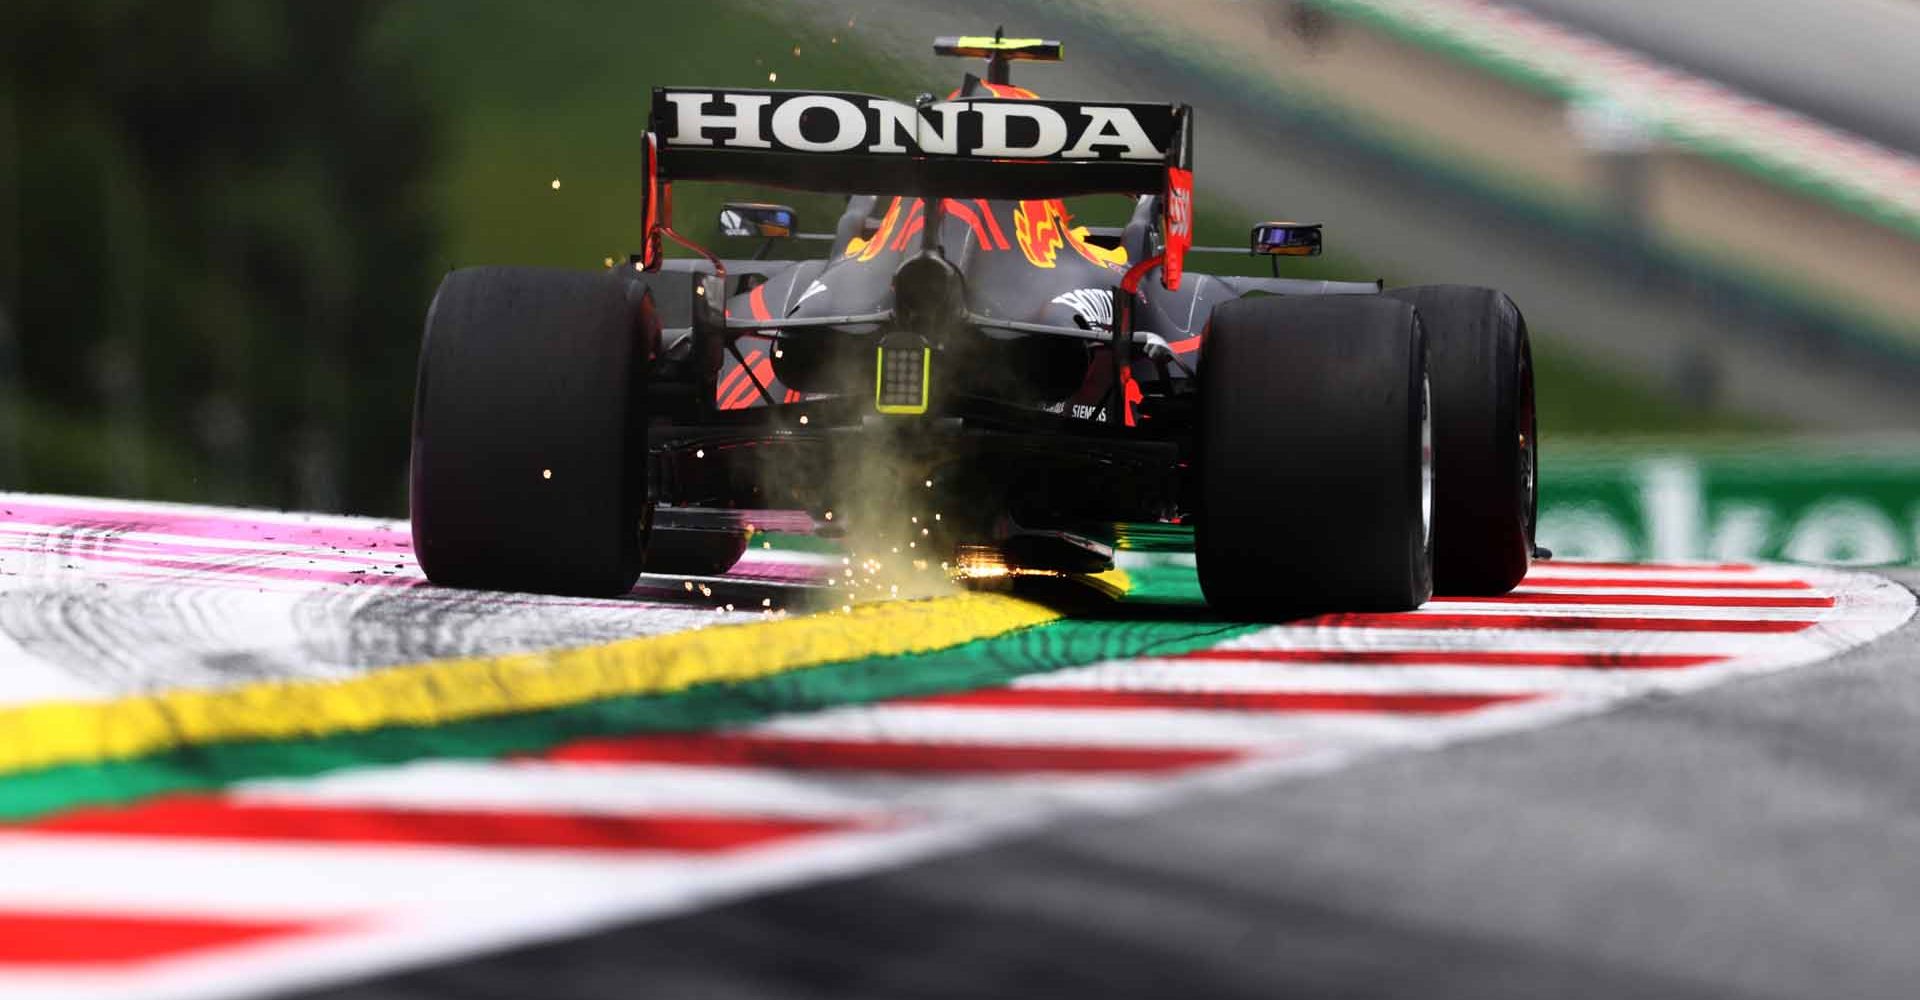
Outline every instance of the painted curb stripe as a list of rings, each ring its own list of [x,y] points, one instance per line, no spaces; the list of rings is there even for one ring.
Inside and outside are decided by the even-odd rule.
[[[243,740],[290,740],[398,726],[438,726],[470,719],[566,707],[613,697],[669,694],[708,684],[743,682],[825,663],[930,652],[1058,619],[1058,613],[1030,602],[984,593],[929,600],[857,606],[852,612],[722,626],[561,651],[438,661],[387,669],[339,682],[270,682],[214,691],[177,691],[100,703],[62,701],[0,711],[0,774],[142,756],[178,748]]]
[[[1254,661],[1137,659],[1016,679],[1012,685],[1018,688],[1194,692],[1386,695],[1434,694],[1480,696],[1494,693],[1553,698],[1562,695],[1605,695],[1648,680],[1677,679],[1687,671],[1604,671],[1539,667],[1511,668],[1489,665],[1392,667],[1372,664],[1282,664]]]
[[[1653,654],[1610,652],[1525,652],[1482,650],[1339,650],[1243,648],[1219,648],[1193,651],[1170,659],[1288,663],[1330,663],[1375,666],[1480,666],[1643,670],[1648,669],[1682,669],[1724,662],[1728,656],[1709,654]]]
[[[1649,577],[1671,572],[1721,572],[1740,575],[1736,579],[1747,580],[1746,574],[1762,569],[1754,564],[1735,562],[1644,562],[1585,560],[1554,560],[1539,565],[1550,571],[1632,571]],[[1730,585],[1736,578],[1731,576],[1725,581]]]
[[[418,808],[609,815],[733,815],[829,820],[892,818],[890,812],[874,805],[874,800],[821,782],[795,783],[776,771],[740,767],[637,763],[617,768],[548,762],[529,757],[473,760],[423,760],[400,765],[349,769],[313,777],[242,782],[223,791],[225,796],[244,803],[371,806],[398,809]]]
[[[1326,615],[1293,623],[1298,626],[1351,629],[1416,629],[1441,630],[1513,629],[1662,632],[1790,633],[1802,631],[1818,623],[1810,620],[1614,617],[1580,615],[1470,614],[1409,612],[1401,613]]]
[[[227,839],[250,842],[291,842],[311,844],[372,844],[501,849],[549,849],[713,853],[757,846],[794,837],[853,828],[855,823],[813,819],[720,815],[653,814],[633,816],[499,810],[244,802],[216,796],[169,796],[125,808],[75,810],[18,828],[36,833],[181,839]]]
[[[1835,598],[1828,596],[1741,596],[1690,594],[1686,595],[1591,593],[1566,593],[1524,589],[1502,595],[1439,597],[1432,599],[1437,603],[1469,603],[1555,605],[1590,605],[1752,608],[1830,608],[1835,606]]]
[[[1240,749],[1103,747],[1078,747],[1008,743],[977,745],[872,741],[799,739],[753,734],[733,735],[648,736],[580,741],[545,754],[547,760],[579,764],[675,763],[688,764],[719,764],[799,771],[851,772],[892,772],[916,774],[1085,773],[1148,773],[1185,770],[1233,762],[1246,755]]]
[[[120,966],[191,953],[280,938],[306,936],[326,929],[327,925],[309,921],[220,919],[201,915],[165,915],[91,914],[63,911],[0,909],[0,967],[55,968],[62,966]]]
[[[11,521],[56,526],[66,530],[88,529],[118,533],[141,532],[258,544],[267,542],[279,547],[320,547],[358,551],[382,549],[411,552],[411,537],[405,523],[330,515],[309,515],[245,509],[220,510],[193,506],[124,501],[95,501],[76,498],[38,497],[23,501],[0,495],[0,515]]]
[[[878,734],[897,741],[956,746],[1012,742],[1066,748],[1187,748],[1211,750],[1239,748],[1255,754],[1300,752],[1303,748],[1353,749],[1391,744],[1432,731],[1436,717],[1382,713],[1330,712],[1244,712],[1142,708],[1029,707],[1006,711],[888,702],[874,705],[850,706],[806,715],[782,716],[756,725],[756,732],[805,739],[869,741]]]
[[[287,526],[256,522],[233,516],[202,516],[190,519],[204,532],[222,536],[189,543],[166,530],[173,520],[156,525],[144,522],[145,510],[137,505],[106,520],[100,510],[51,508],[40,513],[64,512],[68,520],[50,519],[50,524],[27,520],[0,521],[0,552],[92,566],[103,563],[172,571],[161,577],[176,584],[225,577],[314,584],[380,585],[405,588],[426,587],[427,581],[408,550],[404,523],[387,529],[393,536],[384,547],[368,532],[316,524],[304,527],[320,538],[311,542],[281,541]],[[726,578],[814,583],[821,579],[827,560],[817,553],[787,550],[755,547],[749,550]],[[542,603],[564,603],[570,606],[620,607],[631,601],[542,598]],[[325,540],[345,533],[358,547],[341,547]],[[124,570],[115,576],[125,578],[139,575]],[[0,510],[21,511],[11,504]]]
[[[1681,590],[1738,588],[1744,590],[1809,590],[1812,586],[1803,580],[1738,579],[1682,578],[1650,579],[1646,577],[1601,577],[1530,575],[1523,581],[1528,588],[1635,588],[1652,587]]]
[[[367,730],[338,731],[304,739],[222,741],[180,746],[138,759],[105,759],[0,776],[0,820],[26,820],[59,810],[94,804],[119,803],[168,792],[211,789],[246,779],[307,776],[347,767],[435,758],[474,758],[543,751],[567,740],[621,733],[689,732],[872,700],[1001,684],[1021,675],[1125,657],[1176,655],[1257,631],[1259,627],[1188,622],[1109,622],[1061,620],[927,653],[871,657],[823,664],[734,683],[701,684],[670,695],[624,695],[546,709],[456,720],[435,726],[396,725]],[[844,625],[862,612],[794,620]],[[763,635],[749,625],[732,631]],[[919,602],[921,610],[941,602]]]
[[[1105,690],[1065,687],[1022,686],[892,700],[890,704],[992,709],[1053,708],[1099,709],[1103,708],[1275,712],[1350,712],[1404,714],[1453,714],[1476,711],[1497,704],[1530,700],[1535,694],[1382,694],[1335,692],[1261,692]]]
[[[660,915],[822,878],[842,877],[1003,837],[1071,811],[1125,812],[1199,791],[1335,767],[1381,750],[1425,747],[1553,723],[1656,691],[1690,690],[1734,676],[1815,661],[1879,633],[1913,608],[1905,590],[1847,577],[1834,611],[1815,613],[1805,636],[1582,630],[1540,632],[1228,627],[1194,621],[1058,621],[926,654],[827,664],[752,680],[453,723],[441,730],[396,727],[285,744],[212,744],[90,769],[151,781],[203,778],[229,754],[274,754],[252,764],[345,769],[320,780],[247,781],[217,795],[181,795],[116,810],[92,808],[0,830],[8,866],[0,881],[0,911],[205,915],[220,919],[325,921],[304,938],[218,946],[142,964],[0,967],[0,995],[59,999],[81,995],[165,997],[280,990],[564,934],[587,921]],[[1558,670],[1539,661],[1572,654],[1599,658],[1619,649],[1637,656],[1716,657],[1704,670]],[[1351,662],[1207,659],[1219,645],[1307,645],[1360,658]],[[691,846],[631,849],[632,820],[678,824]],[[1470,664],[1376,669],[1382,657],[1417,649],[1476,656]],[[1213,691],[1310,696],[1271,712],[1190,696]],[[1484,711],[1394,712],[1437,696],[1484,700]],[[1698,608],[1684,620],[1785,618],[1789,612]],[[958,705],[972,697],[1063,698],[1064,704]],[[1101,704],[1063,688],[1099,675],[1094,701],[1154,699],[1150,704]],[[380,756],[489,758],[379,766]],[[1021,695],[938,695],[1012,683]],[[1524,657],[1531,670],[1486,664],[1487,653]],[[1558,618],[1580,608],[1497,608]],[[705,821],[726,824],[718,846],[703,838]],[[727,847],[736,819],[749,826],[739,847]]]
[[[425,577],[400,575],[398,569],[382,573],[369,572],[366,568],[351,570],[332,570],[300,567],[260,565],[256,562],[211,562],[161,558],[154,555],[129,554],[103,549],[91,549],[61,554],[61,558],[92,563],[107,563],[151,569],[176,571],[168,579],[186,583],[192,579],[182,579],[180,575],[204,577],[242,577],[252,579],[355,586],[374,585],[393,587],[419,587],[425,584]],[[0,546],[0,551],[46,555],[44,550],[13,546]],[[243,554],[235,553],[239,558],[248,558]]]
[[[363,568],[369,558],[384,558],[384,552],[352,553],[329,547],[270,547],[233,543],[194,543],[179,541],[175,537],[116,532],[57,538],[48,534],[45,526],[0,523],[0,538],[6,542],[0,550],[61,557],[96,558],[103,553],[173,556],[218,560],[217,565],[230,564],[236,560],[271,560],[310,563],[322,561]]]

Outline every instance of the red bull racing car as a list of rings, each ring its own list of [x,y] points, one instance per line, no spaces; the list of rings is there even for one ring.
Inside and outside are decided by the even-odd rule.
[[[1310,611],[1411,609],[1438,593],[1498,594],[1514,587],[1534,556],[1536,437],[1528,331],[1513,301],[1492,289],[1209,275],[1186,268],[1193,247],[1193,112],[1187,105],[1046,100],[1009,82],[1011,62],[1059,58],[1057,41],[995,37],[939,39],[937,52],[988,60],[945,99],[769,90],[655,89],[645,147],[641,253],[604,273],[482,267],[451,272],[430,307],[417,380],[410,503],[417,558],[433,582],[461,587],[606,595],[630,590],[641,571],[718,574],[740,556],[757,510],[802,510],[824,530],[898,529],[925,558],[950,560],[956,548],[1008,572],[1099,572],[1138,525],[1191,524],[1201,589],[1222,614],[1264,619]],[[672,188],[699,181],[745,182],[848,195],[823,258],[794,261],[720,258],[674,230]],[[799,234],[791,208],[743,202],[721,211],[723,234],[772,240]],[[1319,226],[1263,222],[1245,250],[1278,258],[1319,252]],[[1064,198],[1130,196],[1125,226],[1080,227]],[[697,254],[668,260],[665,240]]]

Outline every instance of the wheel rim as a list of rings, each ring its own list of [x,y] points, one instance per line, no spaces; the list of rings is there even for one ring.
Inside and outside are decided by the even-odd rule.
[[[1422,405],[1420,421],[1420,490],[1421,536],[1423,550],[1430,550],[1432,545],[1433,500],[1434,494],[1434,457],[1430,380],[1423,372],[1422,381]]]
[[[1533,381],[1529,358],[1523,353],[1520,363],[1520,402],[1518,418],[1520,489],[1519,504],[1525,538],[1530,545],[1535,537],[1535,523],[1537,512],[1537,467],[1536,463],[1537,429]]]

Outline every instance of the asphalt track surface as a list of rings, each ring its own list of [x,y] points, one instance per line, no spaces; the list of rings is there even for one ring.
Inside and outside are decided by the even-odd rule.
[[[1259,628],[1215,621],[1181,597],[1179,556],[1136,551],[1123,562],[1134,604],[957,596],[779,618],[714,605],[798,607],[839,564],[830,556],[762,549],[733,579],[647,581],[627,600],[585,602],[423,587],[396,523],[36,497],[0,496],[0,798],[0,996],[239,997],[302,988],[342,997],[1233,995],[1617,993],[1780,996],[1818,980],[1828,995],[1865,995],[1914,971],[1896,940],[1911,923],[1913,804],[1900,790],[1919,697],[1887,650],[1910,656],[1912,594],[1878,577],[1783,566],[1547,564],[1507,601],[1440,601],[1415,615],[1338,616]]]

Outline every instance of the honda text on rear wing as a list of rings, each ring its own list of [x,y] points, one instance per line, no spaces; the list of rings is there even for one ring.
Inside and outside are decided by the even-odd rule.
[[[1164,287],[1178,289],[1185,255],[1192,242],[1191,109],[1188,105],[972,98],[907,103],[865,94],[656,87],[647,137],[646,244],[641,263],[650,270],[660,264],[659,237],[664,234],[697,250],[671,228],[671,184],[676,181],[729,181],[844,194],[889,193],[927,198],[933,207],[949,196],[1042,200],[1097,193],[1162,194],[1164,253],[1131,267],[1123,283],[1130,291],[1149,269],[1160,266]]]

